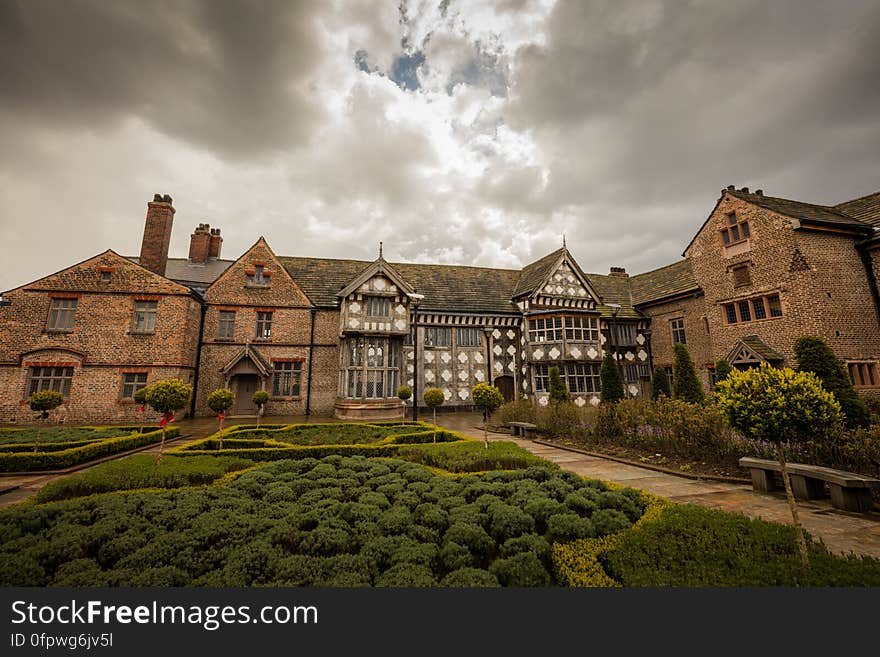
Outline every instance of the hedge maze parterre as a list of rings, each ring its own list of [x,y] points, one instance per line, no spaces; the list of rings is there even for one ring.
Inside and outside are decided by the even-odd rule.
[[[421,423],[232,427],[224,431],[222,450],[217,434],[169,451],[159,468],[142,455],[114,461],[58,481],[38,498],[0,512],[0,585],[71,586],[516,586],[620,586],[642,571],[619,556],[626,538],[662,520],[672,503],[633,490],[582,478],[536,457],[511,443],[496,442],[489,445]],[[876,564],[849,563],[847,584],[867,572],[880,578]],[[737,549],[743,552],[743,528],[736,526]],[[697,541],[679,538],[678,551]],[[791,560],[798,558],[791,536]]]
[[[152,427],[124,426],[120,427],[57,427],[33,429],[0,429],[0,472],[18,472],[55,470],[67,468],[103,457],[161,442],[162,430]],[[167,427],[165,440],[177,437],[180,431],[178,427]]]

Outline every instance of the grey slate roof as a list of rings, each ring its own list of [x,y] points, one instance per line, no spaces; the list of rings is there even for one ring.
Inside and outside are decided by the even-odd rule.
[[[519,274],[516,284],[511,293],[511,297],[515,298],[521,295],[529,294],[535,291],[548,275],[552,273],[550,270],[565,249],[561,248],[524,267]]]
[[[585,276],[601,298],[601,302],[597,307],[602,317],[612,317],[613,311],[605,304],[616,303],[622,306],[615,317],[622,319],[633,319],[643,317],[633,306],[632,296],[630,286],[630,279],[623,276],[615,276],[590,273]]]
[[[757,335],[750,335],[742,338],[741,342],[750,348],[763,358],[769,362],[776,362],[784,360],[784,356],[768,345]]]
[[[750,193],[745,193],[739,190],[734,190],[727,193],[740,199],[789,217],[808,222],[854,227],[869,230],[869,225],[835,207],[824,206],[786,199]]]
[[[510,301],[511,292],[520,273],[516,270],[509,270],[462,266],[398,263],[391,262],[391,266],[420,294],[425,297],[420,304],[420,309],[451,312],[498,313],[514,313],[519,311]],[[335,307],[337,303],[337,293],[344,288],[369,265],[369,261],[321,258],[279,257],[286,270],[314,304],[321,307]]]
[[[690,261],[686,260],[681,261],[647,272],[633,276],[631,280],[632,297],[635,305],[644,304],[685,293],[698,291],[699,287],[693,273]]]
[[[219,277],[235,260],[219,259],[210,259],[204,264],[191,263],[187,258],[169,258],[167,262],[165,277],[191,287],[206,287]],[[128,257],[133,262],[139,264],[139,257]]]
[[[834,208],[858,220],[880,228],[880,191],[874,193],[835,205]]]

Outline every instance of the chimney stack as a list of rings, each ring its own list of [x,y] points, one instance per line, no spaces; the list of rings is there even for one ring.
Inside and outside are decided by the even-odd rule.
[[[210,231],[210,242],[208,256],[210,258],[219,258],[220,256],[223,239],[222,239],[219,228],[212,228]]]
[[[624,278],[628,278],[628,275],[624,267],[611,266],[609,276],[619,277]]]
[[[189,262],[203,264],[207,261],[209,255],[211,240],[211,236],[210,225],[203,223],[197,226],[191,236],[189,252]]]
[[[754,193],[759,196],[763,196],[763,190],[761,189],[756,189]]]
[[[742,187],[742,189],[740,190],[742,193],[749,194],[749,188],[747,187]]]
[[[163,195],[155,194],[152,202],[148,202],[141,251],[139,261],[140,265],[160,275],[165,275],[175,209],[172,204],[172,197],[167,194]]]

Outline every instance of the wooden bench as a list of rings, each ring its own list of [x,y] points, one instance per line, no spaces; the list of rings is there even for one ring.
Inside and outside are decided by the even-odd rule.
[[[537,427],[535,424],[524,422],[509,422],[508,426],[512,428],[513,434],[515,436],[520,436],[526,438],[535,438]]]
[[[825,484],[828,485],[833,507],[849,511],[866,512],[873,508],[871,489],[880,485],[880,480],[862,475],[820,466],[788,462],[787,466],[793,494],[798,499],[818,499],[825,496]],[[744,457],[739,460],[739,465],[750,470],[754,491],[769,492],[776,488],[773,473],[781,473],[781,467],[778,461]]]

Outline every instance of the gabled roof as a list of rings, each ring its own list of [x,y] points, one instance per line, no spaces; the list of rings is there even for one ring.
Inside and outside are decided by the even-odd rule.
[[[165,276],[174,281],[192,287],[207,287],[223,273],[236,260],[218,259],[211,258],[204,263],[192,263],[188,258],[168,258]],[[129,257],[128,259],[138,265],[139,257]]]
[[[835,209],[863,222],[880,228],[880,191],[874,193],[835,205]]]
[[[697,283],[689,260],[681,260],[681,261],[647,272],[633,276],[630,281],[634,306],[653,302],[687,293],[695,292],[700,289]]]
[[[398,263],[390,263],[396,272],[411,285],[415,292],[424,296],[419,309],[451,312],[496,313],[513,313],[519,311],[510,301],[510,292],[513,288],[520,271],[462,266]],[[366,261],[323,258],[278,257],[284,267],[317,307],[338,307],[337,295],[372,263]]]
[[[740,340],[729,353],[727,360],[732,364],[740,363],[745,364],[761,361],[772,363],[784,361],[784,356],[766,344],[761,338],[756,335],[742,337]]]
[[[521,271],[515,287],[512,292],[511,297],[514,298],[532,293],[536,290],[547,277],[553,273],[553,267],[565,251],[565,248],[561,248],[525,266]]]
[[[798,220],[802,222],[858,228],[867,232],[871,229],[869,225],[833,207],[819,205],[781,198],[764,196],[760,194],[746,193],[740,190],[727,191],[735,197],[772,211]]]
[[[222,374],[227,374],[242,360],[246,358],[253,362],[263,376],[267,376],[273,372],[272,366],[252,344],[246,343],[221,369]]]
[[[387,276],[399,289],[407,295],[411,295],[414,291],[412,287],[393,266],[386,262],[381,255],[378,259],[369,265],[353,280],[343,289],[337,293],[337,297],[345,297],[360,288],[366,281],[379,274]]]

